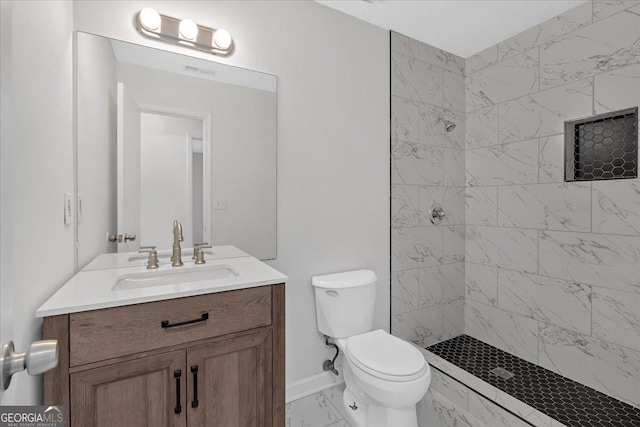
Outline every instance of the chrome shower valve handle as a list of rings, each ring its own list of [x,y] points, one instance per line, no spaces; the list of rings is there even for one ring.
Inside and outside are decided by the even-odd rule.
[[[430,210],[429,211],[429,218],[431,222],[435,225],[439,225],[441,223],[445,216],[444,210],[442,208],[439,204],[434,204]]]

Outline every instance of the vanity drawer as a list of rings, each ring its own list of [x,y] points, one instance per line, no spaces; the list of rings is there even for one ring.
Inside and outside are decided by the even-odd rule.
[[[77,366],[108,359],[181,344],[265,326],[272,325],[271,286],[253,288],[119,307],[69,314],[70,353],[70,366]]]

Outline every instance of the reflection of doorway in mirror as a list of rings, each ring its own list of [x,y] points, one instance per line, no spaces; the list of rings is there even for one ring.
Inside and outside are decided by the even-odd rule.
[[[137,251],[140,245],[139,237],[140,233],[140,161],[141,107],[123,83],[118,82],[117,87],[117,226],[117,235],[131,234],[136,235],[136,240],[117,242],[117,252],[126,252]]]
[[[190,187],[191,191],[192,207],[192,216],[193,243],[200,243],[205,242],[204,235],[205,226],[204,219],[204,160],[203,155],[204,145],[202,137],[197,137],[192,135],[188,135],[188,143],[190,148],[191,162],[191,183]]]
[[[171,249],[172,240],[171,229],[174,220],[181,222],[184,230],[183,248],[191,247],[195,242],[207,241],[208,235],[205,227],[207,214],[204,208],[207,204],[205,195],[209,188],[206,178],[208,170],[206,153],[211,152],[205,122],[209,121],[202,115],[150,106],[143,106],[140,116],[140,196],[139,201],[140,223],[140,245],[156,245],[159,251]]]

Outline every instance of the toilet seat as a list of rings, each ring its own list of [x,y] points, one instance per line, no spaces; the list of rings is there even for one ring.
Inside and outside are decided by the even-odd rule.
[[[404,382],[419,379],[428,373],[429,367],[421,352],[412,345],[405,341],[393,336],[382,330],[378,330],[347,338],[345,352],[350,362],[363,371],[377,378],[394,382]]]

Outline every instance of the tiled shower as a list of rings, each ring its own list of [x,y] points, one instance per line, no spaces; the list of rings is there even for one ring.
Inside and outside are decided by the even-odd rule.
[[[581,5],[464,60],[401,35],[391,34],[392,190],[392,333],[424,347],[465,334],[634,406],[640,407],[640,182],[637,178],[565,182],[565,122],[640,105],[640,5],[637,1],[592,1]],[[440,225],[431,224],[427,213],[434,203],[441,204],[447,216]],[[457,123],[454,130],[446,133],[442,119]]]

